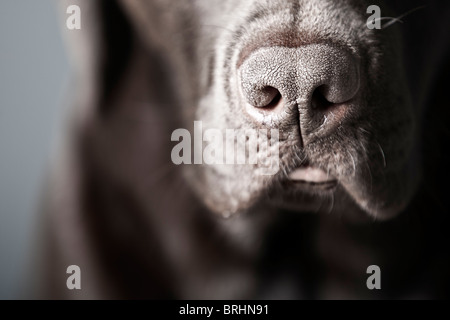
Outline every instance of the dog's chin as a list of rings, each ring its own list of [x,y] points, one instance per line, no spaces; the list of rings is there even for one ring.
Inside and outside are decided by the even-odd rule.
[[[226,217],[242,213],[266,205],[278,208],[304,212],[330,211],[330,202],[338,193],[340,198],[344,197],[344,193],[337,179],[328,173],[316,168],[304,166],[291,171],[289,175],[280,172],[273,176],[260,176],[246,170],[232,176],[221,175],[211,167],[207,167],[202,170],[198,167],[187,171],[189,181],[194,187],[199,198],[209,210]]]
[[[408,203],[408,198],[401,196],[390,198],[383,194],[364,192],[372,187],[365,179],[355,179],[350,181],[338,178],[318,168],[306,166],[295,169],[286,175],[264,177],[256,183],[255,179],[247,186],[241,182],[246,181],[244,173],[237,182],[236,176],[231,180],[223,180],[213,175],[206,179],[210,182],[215,181],[214,187],[204,188],[209,183],[204,183],[199,179],[196,187],[200,200],[212,211],[224,217],[228,217],[266,205],[277,208],[304,213],[318,213],[335,214],[340,216],[357,217],[363,219],[368,218],[383,221],[394,217],[404,210]],[[250,182],[252,177],[248,177]]]

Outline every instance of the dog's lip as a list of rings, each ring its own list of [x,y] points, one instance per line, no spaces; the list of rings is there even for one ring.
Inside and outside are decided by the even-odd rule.
[[[300,167],[291,172],[288,177],[292,181],[299,182],[303,182],[315,184],[329,183],[337,180],[334,177],[325,172],[321,169],[309,166],[304,167]]]
[[[292,171],[288,176],[288,180],[289,184],[299,187],[309,189],[319,189],[326,190],[333,189],[337,184],[337,179],[325,172],[321,169],[315,167],[309,166],[302,166]]]

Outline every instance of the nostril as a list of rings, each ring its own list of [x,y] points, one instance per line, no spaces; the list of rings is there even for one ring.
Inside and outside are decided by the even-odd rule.
[[[281,99],[281,93],[275,88],[269,86],[263,89],[267,94],[267,97],[265,101],[258,106],[256,107],[267,108],[267,109],[274,108],[278,104]]]
[[[311,108],[314,110],[321,111],[325,111],[331,108],[334,104],[334,103],[327,100],[324,94],[324,92],[326,89],[325,85],[322,85],[315,89],[312,95],[311,100]]]
[[[256,107],[263,108],[269,108],[273,107],[278,103],[281,98],[281,95],[279,91],[275,88],[270,86],[266,86],[260,90],[259,91],[255,98],[253,105]]]
[[[281,93],[275,88],[271,86],[266,86],[254,93],[252,101],[249,101],[251,105],[258,108],[271,109],[276,107],[280,101],[281,99]]]

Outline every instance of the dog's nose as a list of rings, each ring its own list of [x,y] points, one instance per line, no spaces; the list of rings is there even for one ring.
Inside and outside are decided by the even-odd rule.
[[[299,117],[300,126],[305,123],[309,123],[309,129],[316,118],[318,127],[330,125],[343,112],[336,112],[339,108],[343,108],[357,93],[360,85],[359,64],[358,59],[349,51],[336,46],[324,44],[312,44],[295,48],[277,47],[260,48],[249,55],[238,68],[241,92],[246,102],[246,107],[251,115],[258,121],[265,122],[269,116],[271,122],[292,123],[293,117]]]

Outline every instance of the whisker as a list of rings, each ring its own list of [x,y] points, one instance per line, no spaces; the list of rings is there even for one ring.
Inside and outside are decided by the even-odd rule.
[[[383,164],[385,169],[387,165],[386,163],[385,154],[382,147],[381,146],[377,141],[377,144],[381,153],[383,160]]]
[[[353,177],[357,176],[356,175],[356,166],[355,161],[353,156],[349,151],[349,154],[352,160],[353,166]]]
[[[372,193],[373,190],[373,179],[370,166],[368,162],[366,162],[366,166],[368,170],[368,173],[370,177],[370,189]]]
[[[401,23],[403,23],[403,21],[396,17],[382,17],[374,19],[374,21],[390,20],[394,19],[395,20],[396,20]]]
[[[375,19],[376,20],[384,20],[388,19],[392,20],[388,22],[381,26],[382,29],[384,29],[392,25],[397,22],[403,23],[403,21],[401,19],[405,17],[418,10],[422,9],[426,7],[427,6],[423,5],[410,10],[403,14],[399,16],[394,18],[392,17],[383,17]]]
[[[335,192],[331,193],[331,206],[329,210],[328,209],[328,214],[331,214],[334,208],[334,201],[335,203],[334,198],[334,193]]]

